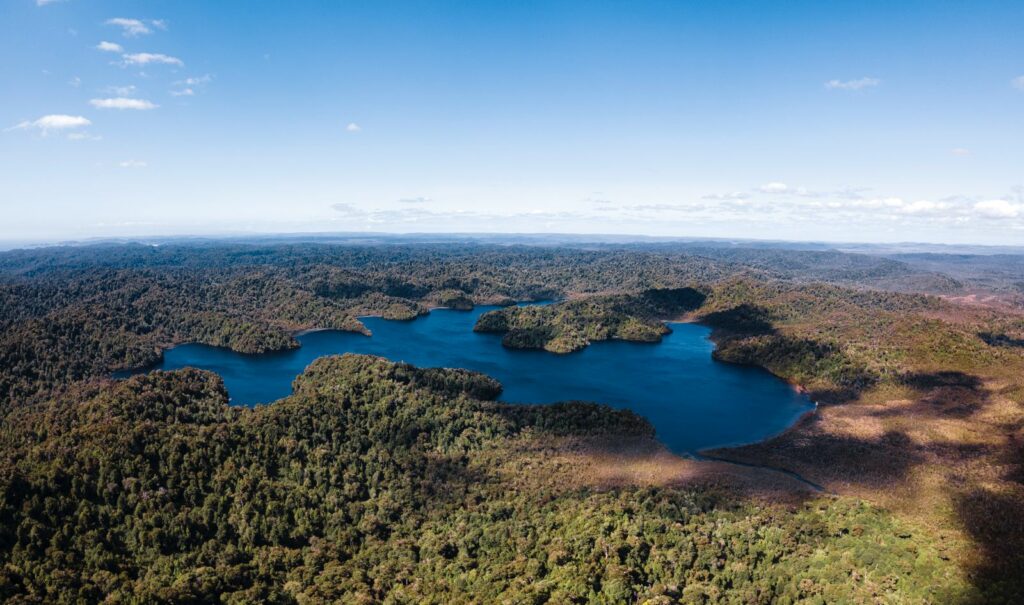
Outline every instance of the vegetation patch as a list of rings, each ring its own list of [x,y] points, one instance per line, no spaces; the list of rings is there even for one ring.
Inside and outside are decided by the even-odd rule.
[[[504,333],[502,344],[508,348],[529,349],[542,349],[557,353],[568,353],[582,349],[592,342],[613,339],[629,340],[635,342],[658,342],[671,331],[660,319],[678,317],[699,307],[704,298],[703,294],[692,288],[648,290],[636,295],[595,296],[540,306],[511,307],[486,313],[479,318],[474,330],[480,332]]]
[[[821,498],[779,505],[711,487],[647,487],[623,484],[608,490],[578,484],[576,466],[559,466],[547,456],[531,456],[525,444],[552,436],[636,438],[650,434],[650,425],[630,413],[591,404],[519,407],[490,402],[498,386],[488,377],[465,371],[423,370],[366,356],[348,355],[318,360],[296,381],[295,394],[274,404],[250,409],[231,408],[219,378],[204,371],[155,372],[116,383],[101,383],[36,409],[22,408],[3,419],[0,485],[0,596],[11,602],[338,602],[708,602],[798,603],[885,600],[904,603],[952,602],[972,594],[926,533],[910,529],[880,509],[849,499]]]

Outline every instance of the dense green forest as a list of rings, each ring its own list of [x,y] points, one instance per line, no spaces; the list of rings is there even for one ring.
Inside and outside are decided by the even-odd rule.
[[[861,503],[819,497],[786,507],[737,501],[717,488],[579,490],[551,488],[539,477],[533,489],[507,490],[498,452],[515,457],[518,443],[545,435],[612,435],[624,438],[651,433],[648,423],[628,413],[590,404],[516,407],[489,402],[499,388],[491,379],[463,371],[425,371],[368,357],[350,355],[319,360],[296,380],[294,396],[256,409],[230,409],[218,377],[202,371],[155,372],[116,384],[96,383],[46,405],[43,413],[14,412],[4,425],[0,545],[4,562],[0,594],[14,602],[130,601],[135,602],[389,602],[393,603],[508,602],[729,602],[766,603],[884,601],[907,603],[948,602],[969,593],[931,543],[880,510]],[[551,476],[565,473],[541,460],[514,471]]]
[[[665,288],[647,290],[637,294],[595,296],[543,306],[512,307],[488,312],[481,316],[474,327],[474,331],[504,333],[502,344],[510,348],[529,349],[542,349],[556,353],[568,353],[581,349],[593,341],[617,339],[639,342],[658,342],[670,329],[660,320],[678,317],[701,306],[706,295],[693,288]]]
[[[330,245],[203,243],[61,247],[0,253],[0,594],[12,602],[316,602],[1013,603],[1024,600],[1024,381],[1024,322],[1012,307],[963,305],[965,269],[952,278],[940,272],[942,265],[839,253],[657,245],[552,247],[467,244]],[[484,304],[507,306],[482,316],[477,329],[504,332],[506,345],[566,352],[606,338],[657,341],[666,328],[661,320],[683,317],[712,326],[718,360],[760,366],[806,389],[823,405],[815,416],[767,443],[714,453],[716,457],[795,471],[826,488],[826,495],[761,489],[762,474],[740,483],[690,460],[696,479],[598,481],[588,468],[614,460],[608,444],[650,443],[651,427],[636,415],[586,403],[531,407],[496,404],[500,384],[466,371],[419,369],[358,356],[321,359],[296,380],[294,396],[256,409],[231,408],[217,376],[189,370],[111,381],[110,372],[152,364],[168,346],[195,341],[255,353],[297,346],[295,332],[315,328],[366,331],[361,314],[411,321],[438,306],[465,309]],[[662,466],[666,458],[636,454],[630,461]],[[507,307],[520,300],[554,300],[545,306]]]

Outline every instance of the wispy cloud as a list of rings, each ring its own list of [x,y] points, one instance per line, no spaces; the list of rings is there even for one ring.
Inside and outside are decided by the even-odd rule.
[[[1024,214],[1024,204],[1016,204],[1004,199],[982,200],[974,204],[973,208],[979,215],[985,218],[996,219],[1002,219],[1015,218]]]
[[[66,1],[64,0],[36,0],[37,7],[38,6],[44,6],[61,2]]]
[[[33,121],[25,121],[6,129],[6,131],[17,130],[36,129],[45,134],[54,131],[58,131],[81,128],[91,125],[91,121],[82,116],[75,116],[63,114],[49,114],[41,117]]]
[[[67,139],[77,141],[86,140],[90,140],[95,141],[102,140],[101,136],[92,134],[87,132],[72,132],[67,135]]]
[[[1015,88],[1019,90],[1024,91],[1024,75],[1011,79],[1011,85]]]
[[[159,106],[147,100],[121,97],[116,98],[94,99],[90,100],[90,104],[95,107],[101,109],[109,109],[152,110]]]
[[[119,53],[123,51],[123,47],[119,44],[107,41],[101,41],[95,48],[98,50],[105,52],[115,52]]]
[[[161,20],[156,20],[144,21],[139,19],[119,17],[108,19],[105,24],[120,27],[124,36],[129,37],[135,37],[152,33],[151,25],[160,29],[166,29],[165,23]]]
[[[147,162],[133,159],[120,162],[119,165],[122,168],[127,168],[132,169],[143,168],[147,166]]]
[[[432,201],[429,197],[421,197],[406,198],[402,198],[396,201],[405,204],[423,204]]]
[[[346,218],[357,218],[366,216],[367,212],[351,204],[345,203],[336,203],[331,205],[331,208]]]
[[[763,193],[776,194],[789,192],[790,190],[789,186],[781,182],[769,182],[759,187],[757,190]]]
[[[963,157],[971,155],[970,149],[962,148],[954,148],[949,151],[953,155]]]
[[[212,81],[213,77],[208,74],[204,74],[206,75],[195,77],[189,77],[183,80],[176,82],[176,84],[190,86],[198,86],[206,84]]]
[[[355,122],[351,122],[346,125],[345,130],[349,132],[357,132],[361,131],[361,127]]]
[[[189,77],[179,81],[174,82],[175,88],[170,91],[171,96],[192,96],[196,94],[197,89],[201,89],[212,80],[212,76],[208,74],[196,77]]]
[[[134,94],[137,86],[131,85],[124,86],[109,86],[102,90],[107,93],[122,97],[128,96]]]
[[[827,81],[824,85],[826,89],[833,90],[859,90],[878,86],[882,83],[880,79],[867,77],[857,79],[844,81],[836,79]]]
[[[702,196],[702,199],[709,200],[742,200],[750,197],[749,193],[738,191],[721,194],[709,194]]]
[[[126,65],[134,65],[161,64],[176,65],[180,67],[184,66],[183,61],[175,57],[157,53],[143,53],[124,54],[122,57]]]

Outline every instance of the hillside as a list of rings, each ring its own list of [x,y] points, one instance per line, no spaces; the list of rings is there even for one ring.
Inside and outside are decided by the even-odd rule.
[[[0,253],[0,392],[4,588],[15,602],[85,599],[112,592],[129,601],[180,601],[222,595],[228,601],[323,602],[344,596],[353,601],[434,602],[507,600],[624,602],[643,597],[658,602],[835,602],[880,599],[887,602],[1012,603],[1023,597],[1024,423],[1024,322],[1013,307],[965,305],[947,296],[894,292],[844,281],[873,261],[828,255],[826,264],[804,276],[808,255],[707,256],[659,245],[592,249],[475,245],[212,244],[59,248]],[[816,414],[771,441],[711,454],[752,466],[679,459],[657,445],[645,420],[597,406],[521,407],[493,404],[498,385],[475,374],[421,370],[361,357],[320,360],[295,382],[296,395],[256,410],[229,408],[217,377],[192,370],[109,381],[110,371],[149,364],[168,346],[192,340],[254,353],[295,346],[294,331],[322,327],[363,330],[359,314],[413,320],[438,305],[458,308],[540,298],[559,302],[486,314],[485,327],[517,335],[512,343],[566,350],[606,338],[658,339],[662,319],[683,317],[711,325],[717,360],[760,366],[805,389],[821,404]],[[766,467],[791,471],[826,489],[820,495]]]
[[[555,454],[573,440],[573,449],[646,438],[651,427],[631,414],[588,404],[517,407],[487,402],[498,386],[485,377],[457,371],[428,371],[361,356],[320,359],[297,379],[294,396],[256,409],[230,409],[217,376],[192,370],[139,376],[118,384],[97,383],[34,414],[25,409],[4,419],[3,472],[0,479],[2,594],[9,602],[127,600],[143,602],[430,602],[529,601],[574,602],[717,602],[725,593],[748,602],[850,602],[880,595],[896,603],[952,602],[971,593],[927,535],[872,506],[852,500],[812,498],[786,505],[761,500],[724,486],[586,485]]]

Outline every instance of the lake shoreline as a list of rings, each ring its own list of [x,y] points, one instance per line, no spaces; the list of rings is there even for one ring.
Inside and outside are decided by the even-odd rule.
[[[728,369],[736,364],[716,364],[710,353],[717,346],[708,336],[711,328],[692,322],[678,322],[657,348],[620,339],[604,341],[570,356],[546,354],[541,351],[508,351],[491,335],[473,333],[472,326],[478,316],[490,310],[490,306],[479,306],[473,311],[435,307],[418,322],[392,321],[379,316],[360,315],[374,331],[374,338],[356,338],[357,332],[327,328],[306,329],[294,332],[303,341],[298,349],[260,355],[243,355],[224,348],[186,342],[169,348],[163,362],[147,369],[194,367],[215,370],[225,381],[234,405],[268,404],[291,394],[291,383],[309,363],[320,356],[346,353],[366,354],[421,367],[463,368],[490,376],[506,385],[503,402],[531,405],[577,400],[603,403],[616,408],[629,409],[650,421],[657,428],[659,440],[678,455],[696,454],[726,444],[760,442],[788,429],[803,413],[814,410],[814,403],[763,368],[751,367],[755,374],[742,374]]]

